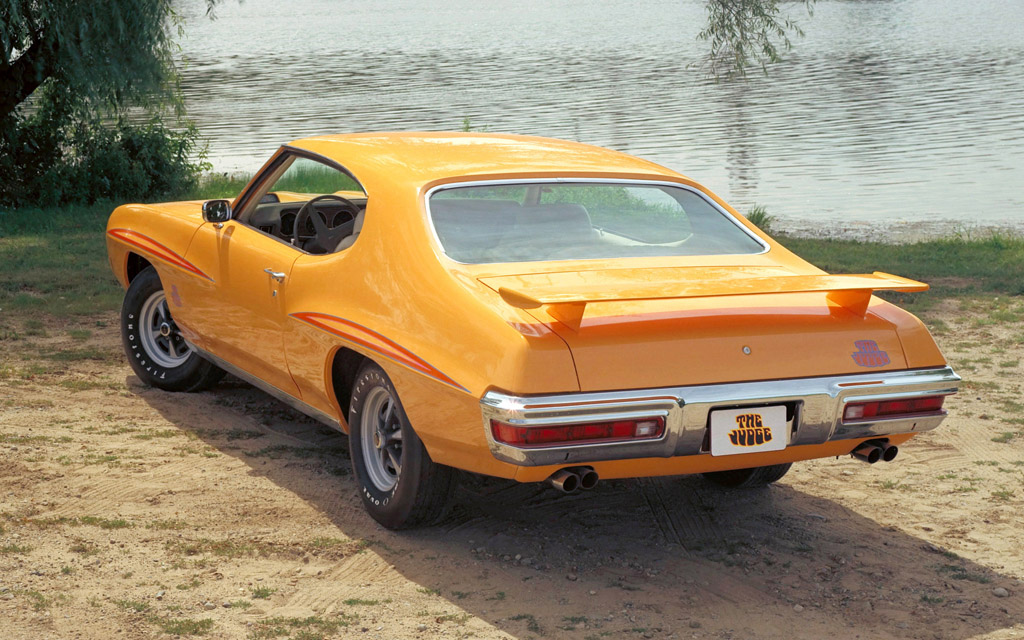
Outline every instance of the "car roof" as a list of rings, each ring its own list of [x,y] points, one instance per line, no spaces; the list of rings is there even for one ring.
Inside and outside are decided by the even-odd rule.
[[[609,149],[568,141],[531,136],[469,132],[384,132],[328,135],[297,140],[288,145],[329,158],[349,170],[369,191],[374,183],[413,183],[417,186],[463,177],[474,179],[522,177],[537,175],[576,177],[587,175],[604,176],[682,178],[678,173],[652,162]]]

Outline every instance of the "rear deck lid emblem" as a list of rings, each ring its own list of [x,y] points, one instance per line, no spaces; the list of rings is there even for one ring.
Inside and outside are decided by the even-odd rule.
[[[857,350],[851,356],[860,367],[880,367],[890,364],[890,359],[887,352],[880,350],[876,341],[872,340],[859,340],[854,343]]]

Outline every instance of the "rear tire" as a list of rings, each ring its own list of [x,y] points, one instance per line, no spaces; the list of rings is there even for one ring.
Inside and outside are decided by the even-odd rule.
[[[791,469],[792,463],[781,464],[744,469],[710,472],[702,474],[707,480],[724,487],[731,488],[749,488],[764,487],[781,479]]]
[[[356,479],[364,506],[374,520],[389,529],[402,529],[433,524],[445,515],[457,483],[457,476],[454,469],[432,461],[423,444],[411,427],[394,387],[384,371],[377,364],[368,361],[361,367],[354,381],[349,412],[349,448]]]
[[[224,376],[225,372],[203,358],[182,339],[170,313],[162,285],[156,270],[152,267],[147,267],[132,280],[124,299],[121,311],[121,331],[123,344],[130,366],[144,384],[169,391],[200,391],[213,386]]]

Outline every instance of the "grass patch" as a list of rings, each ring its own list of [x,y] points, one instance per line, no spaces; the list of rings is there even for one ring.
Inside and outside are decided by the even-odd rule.
[[[149,430],[145,432],[136,434],[132,436],[133,439],[146,440],[150,440],[156,438],[168,438],[185,435],[185,433],[177,429],[165,429],[163,430]]]
[[[147,619],[153,624],[160,628],[163,633],[176,636],[199,635],[205,635],[214,627],[214,621],[208,618],[197,620],[185,618],[163,618],[154,616]]]
[[[83,379],[72,379],[70,380],[59,380],[59,386],[74,392],[78,392],[99,389],[116,388],[120,386],[115,383],[98,381]]]
[[[1009,431],[1003,432],[999,435],[991,438],[991,442],[1002,443],[1007,443],[1013,440],[1016,435],[1016,432]]]
[[[63,362],[94,361],[107,361],[119,358],[120,354],[116,352],[112,352],[107,350],[94,347],[84,347],[86,348],[72,349],[50,352],[41,352],[39,355],[52,361]]]
[[[265,436],[265,433],[253,430],[235,429],[228,431],[225,435],[228,441],[240,440],[245,440],[259,438]]]
[[[146,529],[161,530],[181,530],[186,529],[189,525],[185,521],[172,519],[167,519],[165,520],[156,520],[151,522],[146,525]]]
[[[932,285],[932,290],[923,295],[933,298],[979,293],[1024,294],[1024,238],[1003,233],[993,233],[977,238],[961,233],[947,238],[904,244],[892,244],[835,239],[812,239],[783,237],[782,242],[787,248],[826,271],[838,273],[870,273],[877,270],[922,280]],[[919,301],[920,294],[882,294],[895,301],[913,305]]]
[[[208,553],[217,556],[229,558],[243,557],[257,555],[269,555],[270,550],[269,546],[263,544],[232,540],[217,541],[206,539],[202,539],[195,541],[169,541],[166,546],[169,551],[190,556]]]
[[[280,617],[266,618],[255,623],[249,636],[250,640],[259,640],[282,637],[290,637],[294,640],[312,640],[337,634],[343,628],[347,627],[358,619],[354,616],[343,613],[329,617],[319,616],[312,616],[304,618]]]
[[[79,554],[85,556],[90,556],[98,554],[98,550],[94,547],[83,542],[78,542],[69,547],[70,552]]]
[[[150,605],[144,602],[132,600],[115,600],[114,604],[123,609],[129,611],[140,613],[148,611],[150,609]]]
[[[60,317],[88,315],[117,309],[122,295],[108,265],[104,238],[106,220],[115,205],[109,202],[88,206],[73,205],[43,209],[31,207],[0,212],[0,270],[6,275],[0,282],[0,307],[6,312],[42,313]],[[26,327],[26,333],[45,333],[40,323]]]
[[[542,630],[535,616],[527,613],[517,614],[509,617],[509,620],[516,621],[525,621],[529,632],[540,634]]]
[[[131,523],[123,519],[108,519],[91,516],[84,516],[79,518],[79,522],[84,525],[93,526],[108,530],[130,528],[134,526]]]
[[[26,597],[31,603],[34,610],[41,611],[49,609],[52,605],[65,603],[69,601],[70,597],[64,594],[59,594],[52,596],[48,596],[36,590],[30,590],[14,589],[11,593]]]
[[[272,588],[264,586],[260,586],[251,589],[251,594],[254,599],[269,599],[277,590],[276,588]]]
[[[982,584],[990,583],[991,579],[987,576],[977,573],[968,572],[966,568],[958,565],[945,564],[937,566],[937,571],[941,574],[949,575],[952,579],[970,581]]]
[[[773,234],[773,227],[776,220],[775,216],[770,215],[765,207],[760,205],[755,205],[749,210],[745,216],[747,220],[759,228],[766,233]]]
[[[39,435],[28,435],[4,433],[0,433],[0,443],[5,444],[21,445],[28,444],[40,444],[50,442],[51,438],[47,436]]]
[[[0,554],[24,554],[31,551],[32,547],[25,545],[11,544],[0,546]]]
[[[287,445],[270,445],[254,452],[245,452],[248,457],[264,457],[272,459],[279,459],[286,456],[291,456],[303,459],[311,458],[319,453],[318,449],[314,447],[299,447]]]

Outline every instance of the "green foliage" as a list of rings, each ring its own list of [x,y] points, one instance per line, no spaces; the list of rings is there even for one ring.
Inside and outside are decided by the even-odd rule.
[[[155,116],[143,124],[132,124],[122,119],[111,124],[73,104],[63,104],[49,85],[41,91],[40,108],[29,116],[21,119],[0,138],[0,170],[14,179],[0,183],[0,202],[9,204],[28,203],[45,206],[71,202],[90,203],[105,199],[141,201],[196,189],[200,173],[210,167],[202,161],[205,151],[197,148],[198,132],[191,123],[182,123],[183,129],[175,130],[165,125]],[[192,161],[191,156],[198,156],[200,161]]]
[[[162,102],[169,82],[173,83],[173,38],[178,32],[172,0],[106,0],[102,2],[82,2],[78,0],[0,0],[0,78],[4,91],[0,93],[0,121],[4,120],[42,84],[51,79],[60,91],[91,105],[104,105],[120,108],[128,104],[149,105],[151,101]]]
[[[766,233],[772,233],[772,228],[776,218],[768,213],[766,208],[760,205],[754,205],[746,215],[747,220]]]
[[[330,194],[340,191],[352,191],[363,192],[362,188],[349,176],[333,168],[305,158],[299,158],[292,165],[272,186],[271,191],[287,191],[308,194]]]
[[[802,37],[803,32],[795,21],[780,11],[780,0],[707,0],[708,25],[697,37],[710,43],[710,50],[705,62],[709,75],[715,79],[743,77],[752,61],[766,72],[767,64],[779,61],[783,52],[792,47],[789,32]],[[813,0],[803,0],[809,15],[812,11]]]
[[[0,204],[90,203],[103,198],[143,200],[193,188],[200,173],[207,168],[194,126],[182,119],[182,101],[173,61],[174,38],[180,31],[171,0],[111,0],[104,2],[80,2],[76,0],[0,0],[0,177]]]

